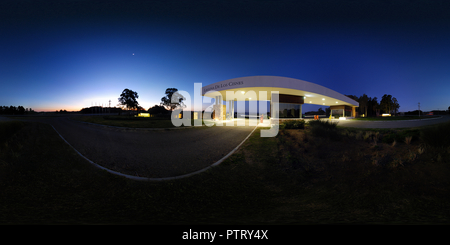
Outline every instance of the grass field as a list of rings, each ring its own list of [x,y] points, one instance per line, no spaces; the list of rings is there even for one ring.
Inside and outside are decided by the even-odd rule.
[[[440,116],[392,116],[390,117],[360,117],[352,119],[353,120],[372,121],[387,121],[404,120],[414,120],[427,119],[439,117]]]
[[[56,133],[49,125],[38,123],[12,122],[1,122],[0,127],[0,223],[5,224],[356,224],[435,224],[448,223],[450,219],[449,175],[450,171],[450,143],[446,137],[450,128],[448,124],[420,129],[396,130],[394,140],[384,143],[383,139],[395,131],[376,131],[339,128],[335,125],[307,124],[304,129],[282,129],[276,138],[261,138],[259,128],[238,151],[220,165],[204,173],[176,181],[158,182],[138,182],[111,175],[92,166],[76,154]]]
[[[119,127],[142,128],[171,128],[175,127],[170,119],[163,117],[145,117],[123,116],[100,116],[96,115],[94,116],[77,116],[71,117],[72,119],[86,122],[99,124]],[[191,119],[191,126],[193,126],[196,120]],[[183,128],[186,125],[182,125]],[[204,123],[201,124],[204,125]]]

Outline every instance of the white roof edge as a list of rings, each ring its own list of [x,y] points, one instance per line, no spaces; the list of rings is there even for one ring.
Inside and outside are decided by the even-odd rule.
[[[202,95],[204,95],[207,91],[211,90],[220,91],[224,90],[241,88],[262,87],[273,87],[290,89],[301,90],[310,92],[337,99],[348,103],[358,107],[360,103],[342,94],[318,84],[294,78],[278,76],[264,76],[260,75],[258,76],[250,76],[234,78],[225,80],[204,86],[202,88]]]

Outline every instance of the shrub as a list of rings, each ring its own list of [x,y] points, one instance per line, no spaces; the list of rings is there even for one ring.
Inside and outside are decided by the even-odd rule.
[[[410,144],[412,139],[412,136],[408,136],[406,137],[405,138],[405,142],[406,144]]]
[[[325,137],[331,138],[331,139],[335,140],[340,139],[340,134],[338,133],[337,126],[338,122],[333,122],[326,120],[316,120],[308,122],[311,129],[312,134],[316,136]]]
[[[440,148],[440,147],[444,148],[450,146],[450,123],[444,123],[435,126],[424,129],[420,132],[420,138],[424,144],[428,146]]]
[[[388,143],[389,144],[394,142],[396,137],[395,138],[395,134],[389,133],[388,134],[384,134],[382,138],[382,142],[384,143]]]
[[[425,148],[423,147],[419,147],[418,149],[418,153],[421,154],[423,154],[425,150]]]
[[[355,136],[355,137],[357,140],[361,140],[363,137],[363,132],[362,131],[358,131]]]
[[[303,120],[287,120],[282,123],[282,128],[287,129],[304,129],[305,125],[305,121]]]
[[[373,139],[375,143],[378,142],[380,135],[380,133],[379,132],[375,132],[374,134],[373,132]]]
[[[393,141],[391,146],[394,147],[396,145],[396,141],[395,140]]]
[[[418,130],[405,130],[401,131],[387,131],[389,132],[383,134],[382,141],[384,143],[385,143],[389,144],[395,142],[393,141],[400,142],[404,142],[408,144],[412,142],[414,139],[418,138],[419,132]]]
[[[335,122],[328,120],[314,120],[309,122],[309,125],[313,127],[318,127],[320,128],[333,130],[337,128],[338,123],[336,120]]]
[[[16,121],[8,121],[0,123],[0,142],[4,142],[22,128],[25,124],[24,122]]]

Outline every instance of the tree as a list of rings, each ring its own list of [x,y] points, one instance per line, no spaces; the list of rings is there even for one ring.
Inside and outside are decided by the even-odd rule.
[[[368,110],[368,106],[369,98],[366,94],[362,94],[364,95],[360,96],[358,100],[360,109],[360,113],[365,115],[366,118],[367,116]]]
[[[9,108],[10,113],[8,114],[13,114],[13,115],[17,113],[17,108],[16,107],[11,105]]]
[[[397,114],[400,106],[396,98],[391,95],[384,94],[380,102],[380,107],[383,111],[385,113],[392,113]]]
[[[344,95],[347,97],[352,99],[356,101],[358,101],[358,97],[354,95]]]
[[[137,92],[130,90],[127,88],[126,90],[125,88],[118,99],[120,105],[124,106],[129,110],[133,109],[137,109],[139,107],[139,103],[137,102],[138,94]]]
[[[372,97],[374,98],[369,98],[368,105],[369,111],[369,115],[376,116],[378,116],[380,106],[377,100],[377,97]]]
[[[25,108],[23,106],[19,106],[17,107],[18,113],[18,114],[22,114],[20,115],[25,114]]]
[[[141,106],[137,106],[136,108],[137,112],[145,111],[146,110],[142,107]]]
[[[394,113],[395,114],[399,113],[398,112],[398,110],[400,106],[396,98],[394,97],[392,98],[392,102]]]
[[[384,94],[380,102],[381,109],[386,113],[391,113],[392,107],[392,95],[390,95]]]
[[[167,88],[165,92],[166,96],[163,97],[162,96],[160,105],[165,107],[167,110],[171,110],[172,111],[177,108],[183,107],[185,106],[183,102],[184,99],[185,101],[185,97],[178,93],[178,89],[174,88]]]
[[[148,113],[153,114],[151,115],[164,114],[168,112],[170,112],[163,106],[156,105],[148,109]]]
[[[25,112],[25,110],[23,106],[19,106],[17,107],[10,105],[12,106],[0,106],[0,114],[7,114],[11,115],[20,114],[24,114]]]
[[[327,113],[321,108],[319,108],[317,112],[318,112],[319,115],[323,115]]]

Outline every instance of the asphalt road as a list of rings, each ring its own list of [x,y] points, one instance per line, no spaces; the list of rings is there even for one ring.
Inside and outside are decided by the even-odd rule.
[[[21,119],[50,123],[65,140],[84,156],[95,163],[108,169],[129,175],[152,178],[161,178],[172,177],[191,173],[208,167],[222,158],[230,152],[237,146],[251,133],[255,126],[231,126],[197,127],[182,129],[159,130],[123,129],[118,128],[99,126],[78,122],[65,117],[33,118],[26,118]]]

